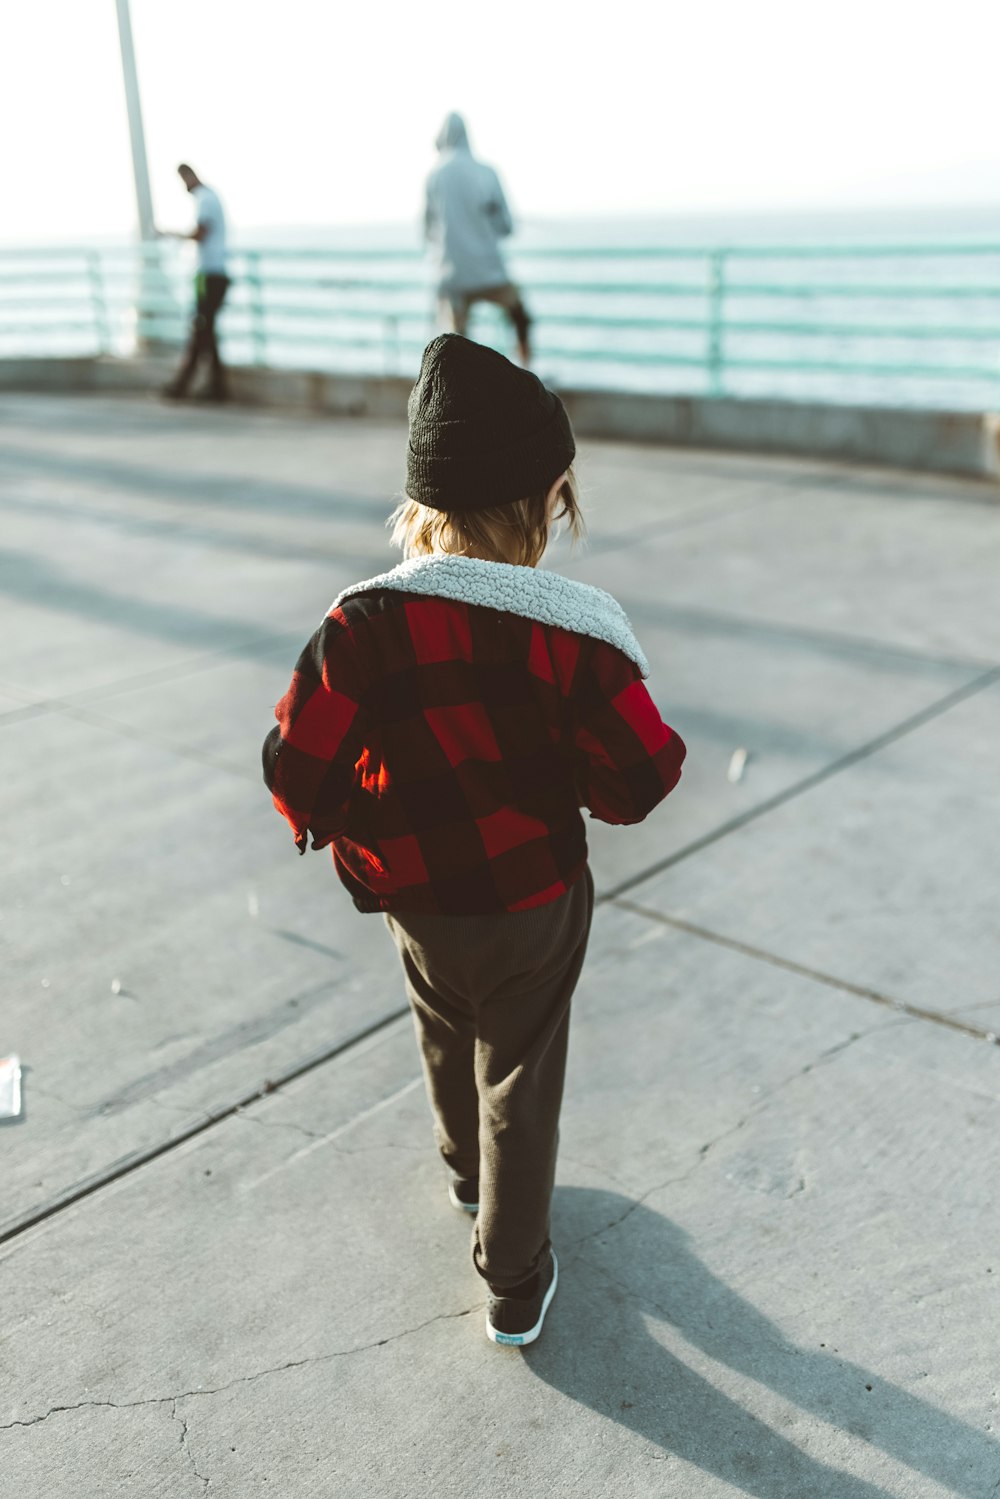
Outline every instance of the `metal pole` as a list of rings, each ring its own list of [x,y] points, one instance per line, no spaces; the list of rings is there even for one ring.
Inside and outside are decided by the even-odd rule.
[[[116,0],[118,24],[137,205],[140,240],[154,240],[156,232],[145,142],[128,0]]]
[[[135,317],[137,348],[151,352],[160,351],[177,341],[149,331],[150,320],[147,314],[153,313],[153,327],[162,325],[164,307],[176,301],[164,261],[163,246],[157,237],[147,159],[138,82],[128,0],[116,0],[116,5],[136,197],[140,245]]]
[[[723,390],[724,349],[723,345],[724,323],[725,265],[726,253],[723,249],[710,252],[708,268],[708,292],[709,314],[707,358],[709,389],[709,394],[715,396],[721,395]]]
[[[245,255],[247,270],[247,280],[250,291],[251,333],[255,363],[259,366],[266,366],[267,360],[266,321],[260,258],[259,251],[248,251]]]
[[[99,351],[102,356],[110,353],[111,341],[107,305],[103,280],[100,252],[93,250],[87,253],[87,262],[91,293],[92,307]]]

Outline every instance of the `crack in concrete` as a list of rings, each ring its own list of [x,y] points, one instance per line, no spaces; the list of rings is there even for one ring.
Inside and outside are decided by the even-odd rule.
[[[0,1432],[22,1427],[26,1428],[38,1425],[54,1415],[89,1408],[109,1408],[117,1410],[125,1410],[146,1406],[168,1404],[173,1397],[150,1397],[142,1400],[119,1402],[108,1400],[85,1400],[66,1405],[56,1405],[43,1413],[27,1419],[20,1419],[0,1425]]]
[[[336,1153],[348,1156],[377,1151],[400,1150],[422,1153],[432,1153],[431,1143],[412,1144],[398,1141],[386,1141],[352,1147],[343,1146],[337,1143],[337,1136],[346,1126],[339,1126],[331,1132],[314,1131],[295,1122],[260,1118],[245,1109],[238,1109],[233,1117],[264,1128],[293,1131],[312,1141],[329,1143]]]
[[[54,1093],[50,1088],[39,1085],[32,1076],[33,1069],[25,1069],[23,1088],[25,1095],[31,1093],[55,1102],[69,1111],[78,1115],[84,1114],[89,1110],[87,1105],[72,1102]]]
[[[607,1167],[593,1162],[589,1162],[560,1150],[559,1155],[560,1161],[595,1173],[606,1178],[626,1190],[632,1190],[632,1186],[616,1173],[612,1171]]]
[[[337,1136],[347,1127],[342,1125],[329,1132],[315,1131],[292,1121],[262,1119],[244,1109],[238,1109],[233,1117],[264,1128],[293,1131],[311,1140],[330,1144],[336,1153],[348,1156],[377,1151],[398,1150],[432,1154],[434,1149],[429,1142],[419,1143],[409,1143],[398,1141],[386,1141],[352,1147],[347,1147],[337,1143]]]
[[[813,1059],[770,1087],[756,1098],[753,1106],[732,1126],[699,1148],[699,1159],[696,1164],[700,1165],[717,1146],[746,1127],[751,1122],[768,1109],[775,1098],[794,1083],[818,1069],[845,1052],[859,1041],[885,1028],[884,1024],[870,1027],[863,1031],[852,1032],[847,1038],[823,1050]]]
[[[5,1245],[31,1229],[176,1149],[233,1116],[235,1112],[280,1089],[341,1056],[363,1042],[371,1039],[409,1014],[409,1008],[404,1006],[375,1019],[341,1041],[290,1066],[274,1077],[258,1085],[249,1093],[178,1128],[170,1137],[151,1146],[135,1150],[89,1178],[75,1184],[47,1202],[21,1214],[0,1228],[0,1246]],[[163,1087],[156,1088],[143,1087],[142,1100],[162,1093]],[[92,1117],[104,1116],[107,1110],[89,1110]],[[302,1150],[314,1148],[318,1142],[312,1142]],[[307,993],[320,993],[325,985]],[[161,1083],[163,1074],[153,1074]],[[354,1122],[368,1116],[363,1112]]]
[[[261,1118],[241,1107],[235,1110],[233,1118],[264,1128],[280,1130],[289,1130],[297,1133],[311,1140],[323,1139],[323,1133],[311,1130],[292,1121],[287,1121]]]
[[[578,1239],[571,1249],[572,1258],[567,1260],[567,1268],[576,1263],[588,1242],[604,1234],[617,1230],[646,1201],[669,1186],[686,1182],[705,1162],[713,1150],[727,1139],[737,1134],[769,1107],[774,1098],[793,1083],[842,1054],[859,1041],[885,1028],[884,1023],[860,1032],[852,1032],[850,1036],[823,1051],[806,1064],[775,1084],[756,1099],[754,1105],[733,1124],[699,1147],[694,1161],[686,1170],[655,1184],[640,1195],[616,1218]],[[806,1183],[801,1177],[802,1187],[795,1192],[806,1190]]]
[[[423,1154],[430,1153],[432,1148],[427,1140],[414,1143],[392,1140],[350,1147],[337,1143],[340,1138],[349,1133],[359,1124],[380,1113],[403,1096],[422,1085],[422,1074],[410,1079],[402,1086],[331,1130],[325,1131],[313,1131],[293,1121],[260,1118],[249,1110],[262,1103],[259,1096],[236,1109],[232,1116],[266,1128],[289,1129],[308,1138],[309,1144],[299,1148],[281,1164],[286,1165],[299,1161],[321,1147],[330,1146],[336,1153],[347,1156],[376,1151],[404,1150]],[[276,1167],[257,1178],[253,1185],[259,1185],[281,1167]]]
[[[178,1413],[178,1398],[173,1398],[172,1403],[171,1417],[181,1425],[180,1442],[181,1449],[190,1464],[194,1476],[207,1488],[212,1481],[200,1473],[193,1454],[188,1444],[188,1421]]]
[[[631,1215],[651,1197],[670,1186],[685,1181],[702,1163],[702,1156],[699,1152],[699,1158],[684,1172],[658,1183],[646,1190],[643,1194],[628,1205],[618,1217],[580,1237],[571,1248],[572,1258],[567,1259],[565,1268],[569,1270],[579,1259],[586,1244],[595,1238],[618,1229]]]
[[[251,1384],[274,1375],[316,1364],[328,1363],[392,1344],[414,1335],[435,1323],[445,1320],[458,1320],[471,1314],[484,1305],[481,1300],[456,1312],[439,1313],[414,1326],[364,1344],[289,1361],[235,1377],[220,1386],[183,1391],[173,1394],[128,1401],[100,1400],[91,1399],[64,1405],[57,1405],[36,1416],[0,1424],[0,1431],[39,1425],[54,1415],[89,1408],[106,1408],[125,1410],[148,1406],[171,1405],[173,1418],[183,1420],[177,1413],[177,1404],[183,1400],[215,1396],[243,1384]],[[182,1446],[186,1443],[187,1425],[184,1421]],[[197,1474],[206,1484],[212,1481]]]

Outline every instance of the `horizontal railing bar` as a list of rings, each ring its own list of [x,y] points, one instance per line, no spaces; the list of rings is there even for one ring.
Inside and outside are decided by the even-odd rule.
[[[1000,278],[997,284],[954,286],[938,286],[931,284],[883,283],[879,284],[842,282],[789,284],[744,282],[740,283],[725,283],[725,296],[773,296],[786,298],[847,295],[852,297],[938,299],[1000,298]]]
[[[560,259],[614,259],[641,260],[645,259],[702,260],[714,255],[743,259],[908,258],[960,256],[1000,256],[1000,242],[919,242],[898,243],[819,245],[653,245],[533,246],[513,242],[511,252],[519,258]],[[341,246],[299,248],[249,245],[233,251],[236,256],[256,256],[261,258],[311,260],[318,259],[399,261],[423,259],[421,248],[386,247],[367,250]]]
[[[85,260],[81,260],[78,265],[52,270],[42,269],[6,270],[0,267],[0,284],[34,283],[38,282],[49,283],[85,282],[88,275],[88,267]]]
[[[80,331],[95,332],[93,319],[79,320],[61,321],[57,323],[0,323],[0,337],[18,337],[24,334],[51,334],[60,336],[69,331],[76,332]]]
[[[969,325],[822,323],[764,320],[729,319],[723,324],[724,332],[812,337],[898,338],[903,339],[1000,342],[1000,326]],[[269,332],[274,319],[329,321],[345,320],[383,322],[391,320],[398,324],[420,324],[427,321],[427,311],[417,310],[292,304],[267,301],[263,306]],[[614,315],[547,313],[542,320],[545,325],[636,331],[654,330],[706,333],[711,325],[707,318],[618,317]],[[254,309],[250,303],[234,302],[227,304],[223,315],[226,321],[254,316]],[[170,304],[146,302],[143,310],[171,309]]]
[[[265,302],[263,310],[267,328],[271,326],[272,319],[307,320],[330,321],[340,319],[378,321],[383,323],[391,319],[416,323],[428,323],[428,313],[418,311],[406,312],[350,307],[313,307]],[[225,317],[237,313],[250,316],[254,316],[254,307],[248,303],[233,303],[231,307],[227,307]]]
[[[889,324],[809,323],[731,319],[724,322],[724,331],[759,334],[781,334],[810,337],[833,336],[932,340],[936,339],[997,341],[1000,345],[1000,324],[992,327],[980,325],[968,326],[924,324]]]
[[[561,349],[547,345],[539,351],[540,357],[596,360],[603,362],[645,363],[704,368],[703,356],[690,356],[672,353],[650,354],[640,351],[604,351]],[[295,345],[305,344],[326,346],[332,350],[347,347],[384,348],[384,338],[354,338],[346,339],[315,334],[301,334],[297,332],[282,333],[268,328],[268,343]],[[394,340],[394,346],[401,352],[410,352],[419,355],[425,346],[421,340],[404,339]]]
[[[908,285],[904,283],[860,283],[842,282],[820,283],[726,282],[723,296],[798,298],[824,296],[844,296],[882,298],[970,299],[1000,297],[1000,281],[996,283],[968,286]],[[524,283],[528,293],[545,293],[629,296],[635,295],[706,298],[709,291],[703,282],[579,282],[564,280],[552,282],[531,280]],[[318,279],[312,283],[293,280],[293,285],[312,290],[406,292],[427,291],[426,284],[418,282],[385,281],[374,278],[353,277],[340,279]],[[264,285],[274,284],[265,279]]]
[[[928,339],[945,338],[957,341],[965,339],[1000,342],[1000,324],[992,327],[979,325],[971,326],[942,325],[821,323],[757,320],[725,319],[721,330],[727,334],[731,332],[809,336],[890,337]],[[709,318],[698,319],[642,317],[624,318],[613,315],[577,315],[570,313],[545,313],[541,320],[544,324],[619,329],[707,332],[711,325]],[[400,321],[409,315],[401,314]]]
[[[943,338],[981,341],[1000,340],[1000,327],[979,325],[929,324],[871,324],[728,318],[723,323],[724,331],[820,336],[895,337],[928,340]],[[597,313],[583,314],[547,311],[540,314],[544,322],[556,325],[642,330],[699,331],[708,327],[708,318],[633,316]],[[265,314],[293,318],[393,318],[399,321],[423,321],[429,316],[429,309],[383,305],[378,307],[331,306],[320,303],[297,303],[267,299],[264,305]],[[82,291],[80,296],[69,293],[17,299],[18,308],[39,308],[77,305],[87,293]],[[176,307],[186,315],[188,292],[184,287],[177,303],[144,301],[144,308],[159,306]],[[132,293],[109,289],[107,299],[111,306],[133,303]],[[250,310],[249,304],[234,299],[227,304],[226,315]]]
[[[231,259],[268,259],[288,261],[343,260],[398,262],[403,261],[422,262],[425,253],[418,247],[375,247],[368,249],[342,246],[320,247],[288,247],[247,245],[231,250]]]
[[[764,282],[724,283],[723,296],[762,296],[788,298],[824,296],[946,298],[950,297],[961,298],[1000,297],[1000,277],[997,284],[949,287],[890,283],[881,284],[840,282],[795,284]],[[580,290],[589,294],[621,295],[706,296],[706,289],[702,284],[668,283],[604,283],[590,284],[562,281],[552,283],[530,282],[527,290],[566,293]]]
[[[997,368],[960,366],[859,362],[828,360],[792,360],[737,357],[726,358],[726,368],[837,373],[856,375],[888,375],[914,377],[985,379],[996,383],[998,376]]]
[[[706,284],[701,280],[688,283],[592,283],[572,280],[546,281],[527,280],[523,282],[526,292],[592,293],[596,292],[620,295],[677,295],[703,297],[707,295]],[[392,291],[423,291],[426,295],[431,289],[427,282],[385,281],[373,278],[351,277],[347,278],[325,278],[314,283],[318,289],[345,291],[369,290]]]
[[[512,255],[519,261],[527,259],[567,261],[608,260],[639,261],[704,261],[716,255],[731,261],[845,260],[1000,257],[1000,242],[963,242],[950,243],[805,245],[655,246],[512,246]],[[426,255],[420,248],[386,248],[245,246],[231,251],[233,262],[258,261],[314,263],[372,263],[424,265]],[[60,261],[98,256],[102,259],[160,260],[177,256],[179,247],[168,239],[100,247],[66,246],[0,247],[0,267],[6,262]]]
[[[864,324],[805,324],[732,320],[724,325],[727,333],[813,337],[887,338],[986,342],[1000,343],[1000,326],[991,327],[875,326]],[[568,315],[545,318],[546,324],[615,330],[642,331],[649,328],[702,334],[711,326],[704,320],[654,320],[583,317],[577,318]],[[329,323],[341,321],[367,321],[384,325],[390,316],[383,311],[351,308],[319,309],[268,307],[268,334],[280,331],[273,319],[308,320]],[[159,316],[183,323],[189,318],[186,310],[165,300],[145,303],[137,315],[141,320]],[[232,304],[224,313],[224,324],[252,319],[255,310],[248,304]],[[426,320],[420,313],[390,315],[396,324],[421,324]],[[64,319],[31,324],[57,331],[69,325]],[[306,338],[305,333],[289,330],[289,338]],[[600,359],[603,350],[590,349],[589,354]],[[9,326],[29,326],[18,321]]]
[[[382,350],[386,345],[383,336],[329,337],[324,335],[293,332],[284,333],[280,330],[273,330],[269,328],[267,332],[267,346],[276,345],[302,346],[307,345],[328,347],[331,351],[343,348],[370,348]],[[424,348],[424,342],[404,340],[393,345],[403,351],[411,351],[419,354]]]
[[[512,252],[518,256],[548,259],[703,259],[716,254],[735,259],[808,259],[895,258],[1000,256],[1000,241],[956,241],[817,244],[627,245],[530,245],[512,242]],[[419,246],[354,247],[345,245],[292,247],[249,243],[232,248],[233,259],[252,257],[284,261],[353,260],[394,262],[422,260],[425,251]],[[55,259],[83,255],[153,257],[176,253],[178,246],[169,238],[99,246],[67,245],[0,246],[0,260]]]
[[[818,245],[745,245],[714,248],[706,253],[720,253],[728,257],[747,259],[779,259],[913,258],[961,255],[978,256],[1000,256],[1000,242],[991,241],[979,243],[974,241],[948,242],[916,242],[902,243]]]
[[[906,325],[886,325],[734,320],[723,324],[724,333],[797,337],[860,338],[963,342],[996,342],[1000,347],[1000,326]],[[332,323],[342,320],[383,323],[390,319],[398,325],[423,325],[428,317],[420,311],[393,311],[349,307],[329,308],[312,308],[267,303],[264,310],[269,335],[276,319],[298,319]],[[545,326],[574,327],[612,331],[674,331],[705,335],[711,326],[708,319],[619,318],[612,316],[552,314],[543,317]],[[253,318],[254,310],[249,304],[234,303],[226,308],[225,321]]]
[[[724,285],[725,297],[761,297],[789,299],[842,296],[868,298],[962,300],[1000,297],[1000,278],[997,283],[962,285],[852,282],[796,283],[754,282],[729,282]],[[531,281],[526,288],[532,292],[612,296],[660,296],[705,297],[708,291],[702,282],[582,282],[562,280],[556,282]],[[399,292],[428,295],[429,286],[424,280],[402,281],[368,277],[330,278],[264,276],[263,285],[314,293],[318,291],[358,291]],[[83,280],[89,271],[85,261],[73,268],[10,271],[0,267],[0,283],[41,281],[50,282]],[[117,281],[138,273],[139,267],[104,268],[106,276]]]
[[[366,285],[379,290],[404,290],[423,293],[426,297],[431,289],[428,282],[424,280],[402,281],[390,281],[378,278],[352,278],[344,280],[310,276],[271,275],[266,273],[261,276],[261,283],[265,288],[276,287],[282,289],[317,291],[353,290]]]
[[[0,296],[0,307],[4,312],[37,311],[48,309],[58,310],[63,307],[70,308],[78,308],[89,303],[91,296],[90,288],[85,288],[79,295],[69,294],[61,294],[43,297],[23,297],[8,302]]]
[[[0,246],[0,261],[58,260],[67,257],[130,257],[134,259],[156,259],[176,256],[180,247],[170,236],[159,240],[104,246],[65,245],[20,247],[16,246]]]
[[[793,284],[783,283],[728,283],[724,289],[724,297],[761,298],[789,300],[844,296],[862,299],[975,300],[1000,298],[1000,282],[996,285],[948,286],[856,283]],[[584,294],[590,296],[653,296],[707,299],[707,288],[699,283],[587,283],[530,281],[525,283],[527,293]],[[429,287],[423,282],[382,281],[374,278],[354,278],[347,280],[312,280],[293,278],[269,279],[263,281],[264,288],[280,285],[283,290],[322,291],[376,291],[382,293],[428,295]],[[123,273],[112,273],[119,280]]]

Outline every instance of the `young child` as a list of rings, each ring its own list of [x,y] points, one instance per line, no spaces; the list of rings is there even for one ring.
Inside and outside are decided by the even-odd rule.
[[[594,902],[581,806],[610,824],[641,822],[677,783],[686,747],[662,721],[643,684],[648,665],[620,606],[606,592],[537,569],[553,524],[564,518],[575,536],[583,530],[571,471],[575,444],[562,402],[533,375],[460,335],[446,334],[428,344],[409,404],[407,497],[395,512],[393,536],[408,558],[389,572],[343,590],[303,653],[263,752],[265,779],[302,852],[331,845],[337,873],[361,912],[383,912],[401,957],[452,1204],[476,1216],[472,1260],[488,1286],[486,1333],[494,1342],[523,1345],[538,1337],[558,1279],[549,1226],[571,999],[583,962]]]

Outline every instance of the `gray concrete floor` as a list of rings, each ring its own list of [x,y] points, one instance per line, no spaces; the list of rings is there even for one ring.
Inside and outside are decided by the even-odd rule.
[[[522,1354],[487,1344],[465,1222],[447,1206],[392,952],[379,922],[355,916],[322,858],[299,859],[259,780],[259,745],[299,648],[340,586],[387,564],[383,519],[403,478],[400,428],[233,410],[172,409],[136,398],[0,398],[0,796],[8,849],[0,871],[1,1051],[25,1060],[25,1115],[3,1126],[0,1472],[11,1498],[111,1495],[565,1495],[788,1499],[987,1499],[1000,1493],[997,1376],[999,1025],[1000,512],[985,485],[801,462],[590,444],[578,460],[592,545],[551,564],[617,593],[647,645],[656,699],[690,745],[682,787],[641,829],[593,828],[593,867],[602,899],[576,1007],[553,1230],[564,1274],[542,1341]],[[725,779],[736,747],[751,752],[742,782]]]

